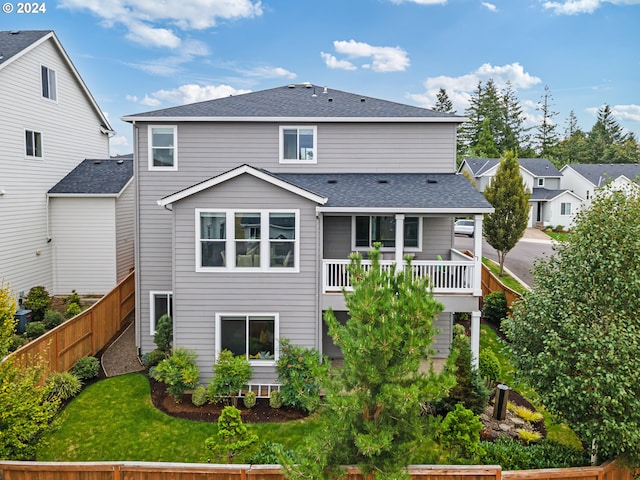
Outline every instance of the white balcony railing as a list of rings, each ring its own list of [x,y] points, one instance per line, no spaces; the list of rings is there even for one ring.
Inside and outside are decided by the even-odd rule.
[[[455,260],[457,261],[412,261],[411,267],[414,277],[428,278],[434,293],[473,293],[474,261]],[[324,259],[323,264],[323,293],[340,292],[344,289],[351,291],[352,287],[347,268],[351,260],[340,260]],[[394,262],[389,260],[381,260],[380,265],[382,269],[390,270]],[[363,260],[362,264],[365,269],[370,268],[371,260]]]

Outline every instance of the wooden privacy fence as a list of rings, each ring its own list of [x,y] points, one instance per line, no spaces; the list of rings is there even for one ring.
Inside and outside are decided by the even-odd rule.
[[[20,462],[0,462],[0,480],[40,480],[44,479],[67,480],[287,480],[282,474],[278,465],[224,465],[127,462],[62,463]],[[418,465],[409,467],[410,480],[532,480],[572,479],[577,480],[632,480],[633,476],[630,471],[619,466],[613,461],[597,467],[511,471],[502,471],[501,467],[493,465],[479,466]],[[364,480],[364,476],[355,468],[348,468],[345,480]]]
[[[511,311],[513,302],[521,299],[523,297],[519,293],[503,284],[497,276],[491,272],[489,268],[486,265],[482,264],[481,282],[482,292],[483,296],[495,291],[502,291],[505,295],[507,304],[507,308]]]
[[[18,364],[26,367],[32,363],[32,359],[39,357],[45,359],[45,376],[51,372],[64,372],[70,370],[79,358],[94,355],[101,350],[118,331],[123,327],[128,316],[135,310],[135,272],[132,272],[122,280],[107,294],[96,303],[84,311],[22,347],[8,356]]]

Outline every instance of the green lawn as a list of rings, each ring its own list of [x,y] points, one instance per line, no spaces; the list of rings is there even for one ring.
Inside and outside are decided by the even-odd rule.
[[[523,295],[527,290],[519,281],[515,279],[505,272],[503,276],[499,276],[499,264],[487,258],[483,257],[483,264],[488,267],[491,272],[498,277],[501,282],[508,287],[517,292]]]
[[[559,241],[567,241],[571,234],[569,233],[562,233],[544,230],[546,231],[543,232],[553,239]]]
[[[37,461],[122,461],[203,462],[207,460],[207,452],[204,446],[205,439],[216,432],[216,423],[196,422],[173,418],[156,409],[151,402],[149,381],[143,374],[130,374],[95,382],[74,399],[56,420],[53,430],[46,435],[37,455]],[[283,444],[288,448],[295,448],[310,431],[317,427],[317,422],[312,419],[298,421],[250,425],[250,429],[259,436],[260,441],[275,441]],[[249,453],[236,459],[239,464],[247,460]]]

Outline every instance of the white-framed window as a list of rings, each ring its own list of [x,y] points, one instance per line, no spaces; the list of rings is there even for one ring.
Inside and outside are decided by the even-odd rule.
[[[561,215],[571,215],[571,206],[572,204],[568,202],[562,202],[561,205]]]
[[[30,130],[25,130],[25,153],[26,157],[33,158],[42,158],[43,154],[42,149],[42,136],[41,132],[34,131]]]
[[[155,335],[156,327],[158,321],[163,315],[168,314],[173,318],[173,295],[171,291],[150,291],[150,335]]]
[[[317,163],[317,126],[280,126],[280,163]]]
[[[178,170],[177,130],[177,126],[173,125],[148,125],[148,166],[149,170]]]
[[[395,216],[389,215],[374,215],[372,216],[356,216],[352,217],[353,230],[354,234],[353,246],[355,250],[369,250],[377,241],[382,244],[381,250],[395,250],[396,221]],[[404,219],[404,251],[419,251],[422,241],[421,237],[422,227],[422,218],[406,216]]]
[[[56,72],[52,69],[43,65],[41,67],[41,83],[42,97],[49,99],[53,101],[57,101],[57,91]]]
[[[216,357],[222,350],[229,350],[236,356],[243,356],[248,359],[251,364],[258,365],[275,365],[279,355],[279,315],[275,313],[217,313],[216,318]]]
[[[299,272],[299,210],[252,210],[242,209],[230,210],[196,209],[195,218],[197,235],[196,242],[196,271],[215,271],[220,269],[235,271],[270,271]]]
[[[545,183],[545,179],[543,178],[538,178],[537,181],[537,186],[540,187],[544,187]]]

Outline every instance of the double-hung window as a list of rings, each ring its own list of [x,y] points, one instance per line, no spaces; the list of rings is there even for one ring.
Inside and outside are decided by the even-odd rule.
[[[33,158],[42,158],[42,137],[41,133],[36,131],[26,130],[25,133],[25,156]]]
[[[150,125],[148,128],[148,166],[149,170],[177,170],[177,126],[168,126]]]
[[[280,163],[317,163],[317,128],[314,126],[280,126]]]
[[[49,99],[53,101],[57,101],[57,93],[56,76],[56,72],[52,69],[45,66],[41,66],[41,77],[42,97]]]
[[[228,350],[236,356],[246,357],[252,364],[274,364],[278,357],[279,319],[278,314],[270,313],[263,314],[259,313],[251,314],[225,313],[216,315],[216,350],[218,354],[223,350]]]
[[[562,202],[561,205],[561,215],[565,216],[566,215],[571,215],[571,203],[569,202]]]
[[[396,240],[396,223],[395,216],[358,216],[354,217],[355,243],[356,250],[370,249],[374,243],[381,243],[381,249],[394,249]],[[420,217],[405,217],[404,222],[404,249],[417,251],[420,247],[420,239],[421,221]]]
[[[154,335],[156,330],[156,326],[159,319],[166,314],[172,316],[173,305],[172,292],[168,291],[150,291],[150,334]]]
[[[221,269],[240,271],[251,269],[258,270],[289,271],[298,269],[298,248],[299,212],[295,210],[218,210],[196,209],[196,222],[199,235],[196,242],[196,271],[207,271]]]

